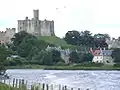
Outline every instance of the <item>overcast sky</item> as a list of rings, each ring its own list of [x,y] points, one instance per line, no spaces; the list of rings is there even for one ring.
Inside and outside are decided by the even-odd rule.
[[[9,28],[16,27],[17,29],[17,20],[19,20],[23,19],[27,16],[30,18],[34,17],[33,16],[33,9],[38,9],[41,11],[39,12],[40,16],[39,19],[44,20],[46,17],[46,19],[55,21],[55,32],[57,36],[62,37],[64,36],[67,31],[72,30],[80,30],[78,31],[85,30],[89,30],[93,33],[107,33],[111,35],[112,37],[116,37],[120,36],[120,0],[0,0],[0,31],[5,30],[5,28]]]

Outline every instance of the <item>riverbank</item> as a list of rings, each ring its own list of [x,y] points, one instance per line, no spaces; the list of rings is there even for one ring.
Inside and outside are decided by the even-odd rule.
[[[95,66],[85,66],[73,65],[59,66],[52,66],[38,65],[24,65],[20,66],[8,66],[7,69],[38,69],[51,70],[120,70],[120,65],[119,67],[115,67],[111,65]]]

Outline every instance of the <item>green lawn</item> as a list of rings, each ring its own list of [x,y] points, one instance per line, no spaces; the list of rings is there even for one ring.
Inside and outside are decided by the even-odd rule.
[[[64,48],[68,48],[73,49],[77,47],[78,47],[78,46],[67,44],[68,43],[64,40],[58,37],[54,36],[39,36],[38,38],[39,40],[43,40],[48,43],[53,44],[57,46],[60,46]]]

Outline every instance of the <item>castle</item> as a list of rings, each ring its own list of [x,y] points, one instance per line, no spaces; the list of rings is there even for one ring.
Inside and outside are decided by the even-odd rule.
[[[16,29],[14,28],[6,28],[6,31],[0,31],[0,44],[4,44],[12,42],[11,41],[11,37],[12,39],[16,31]]]
[[[39,20],[39,10],[33,10],[33,18],[31,20],[26,17],[25,20],[18,20],[18,27],[17,25],[18,32],[22,31],[26,31],[26,32],[36,36],[54,36],[55,35],[54,30],[54,21],[53,20],[51,21],[45,19],[44,21]],[[6,28],[6,30],[7,31],[3,32],[4,31],[0,32],[0,42],[1,44],[11,42],[11,40],[10,40],[14,35],[16,33],[16,29],[15,28],[9,29],[11,28]]]
[[[54,21],[50,21],[46,20],[43,21],[39,20],[39,10],[33,10],[33,16],[34,16],[30,21],[30,18],[29,20],[27,16],[25,19],[26,20],[18,20],[18,32],[22,31],[26,31],[28,33],[32,34],[36,36],[54,36],[55,35],[54,32]]]
[[[118,39],[113,38],[111,39],[106,39],[106,42],[108,45],[109,50],[111,48],[120,48],[120,40]]]

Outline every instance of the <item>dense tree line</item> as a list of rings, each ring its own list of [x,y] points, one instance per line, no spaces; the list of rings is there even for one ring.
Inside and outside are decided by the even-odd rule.
[[[96,48],[101,47],[101,48],[104,47],[108,47],[107,43],[106,42],[106,38],[110,38],[108,34],[98,34],[92,35],[92,33],[91,32],[86,30],[84,31],[79,32],[75,30],[71,31],[68,31],[65,35],[65,36],[64,40],[69,44],[81,46],[82,44],[84,46]]]
[[[46,41],[41,40],[40,41],[37,37],[27,33],[24,31],[20,31],[22,32],[16,33],[14,38],[12,38],[13,44],[9,45],[9,49],[10,47],[15,53],[16,51],[16,54],[22,58],[24,59],[19,60],[21,59],[17,59],[17,62],[21,64],[23,63],[30,64],[38,64],[42,65],[40,64],[44,65],[42,64],[47,65],[51,65],[55,64],[60,61],[62,61],[62,59],[60,57],[60,52],[58,51],[53,50],[48,52],[45,50],[49,44],[51,47],[51,44],[44,42]],[[15,64],[16,66],[16,63],[12,63]],[[53,44],[52,46],[54,46]]]
[[[74,51],[71,53],[70,54],[70,58],[69,59],[71,63],[80,63],[87,62],[91,62],[93,58],[93,55],[90,53],[78,53]]]

